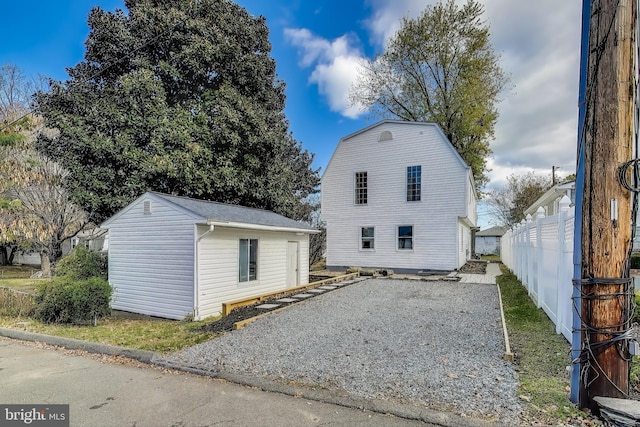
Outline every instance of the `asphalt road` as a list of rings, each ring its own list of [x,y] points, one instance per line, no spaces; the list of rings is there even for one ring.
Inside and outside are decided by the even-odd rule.
[[[26,343],[0,337],[0,404],[70,404],[70,426],[160,426],[398,426],[429,425],[420,422],[317,402],[232,384],[219,380],[166,370],[141,364],[113,364],[114,358],[105,356],[78,356],[76,352],[43,348],[38,344]]]

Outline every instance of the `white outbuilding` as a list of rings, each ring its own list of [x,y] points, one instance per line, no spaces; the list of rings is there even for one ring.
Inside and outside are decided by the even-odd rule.
[[[182,319],[191,315],[196,320],[220,314],[224,302],[307,284],[309,279],[309,234],[317,232],[312,227],[269,211],[169,195],[148,191],[102,224],[109,232],[109,281],[114,290],[112,301],[113,309],[172,319]]]

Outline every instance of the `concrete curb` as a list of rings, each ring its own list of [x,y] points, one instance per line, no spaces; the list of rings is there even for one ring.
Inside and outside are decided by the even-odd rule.
[[[23,341],[38,342],[70,349],[82,350],[92,353],[127,357],[148,364],[198,375],[222,379],[237,384],[258,388],[264,391],[273,392],[354,409],[392,415],[400,418],[416,420],[444,427],[455,427],[459,426],[474,427],[506,427],[506,425],[494,423],[475,418],[465,417],[450,413],[440,412],[426,408],[421,408],[394,402],[380,400],[359,398],[322,389],[314,389],[285,384],[266,379],[228,372],[203,370],[195,366],[188,366],[177,364],[167,363],[161,355],[154,352],[90,342],[74,339],[16,330],[0,327],[0,336]]]
[[[37,342],[63,347],[69,349],[74,349],[86,351],[92,353],[110,355],[115,356],[119,355],[140,361],[144,363],[151,364],[153,359],[158,356],[155,352],[133,349],[85,341],[69,338],[53,336],[42,334],[16,330],[0,327],[0,335],[9,338],[26,341]]]

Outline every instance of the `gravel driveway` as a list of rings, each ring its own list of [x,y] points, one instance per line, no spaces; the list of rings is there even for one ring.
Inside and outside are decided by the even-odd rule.
[[[313,298],[253,322],[245,328],[167,356],[168,363],[192,366],[205,370],[257,377],[278,382],[317,387],[360,398],[384,400],[422,408],[450,411],[457,414],[516,424],[519,405],[516,391],[517,376],[512,365],[502,359],[504,349],[496,285],[411,280],[369,279]]]

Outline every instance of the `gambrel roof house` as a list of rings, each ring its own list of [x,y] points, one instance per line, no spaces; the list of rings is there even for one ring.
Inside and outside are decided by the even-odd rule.
[[[322,219],[326,222],[327,236],[327,268],[342,269],[349,266],[392,269],[396,272],[417,272],[427,270],[456,270],[471,257],[471,230],[476,224],[476,192],[471,170],[435,123],[384,120],[341,139],[322,177]]]
[[[148,191],[101,225],[109,230],[108,256],[108,280],[114,289],[112,308],[120,310],[180,320],[192,314],[196,320],[221,313],[223,302],[306,284],[309,279],[309,234],[317,232],[312,227],[269,211],[169,195]]]

